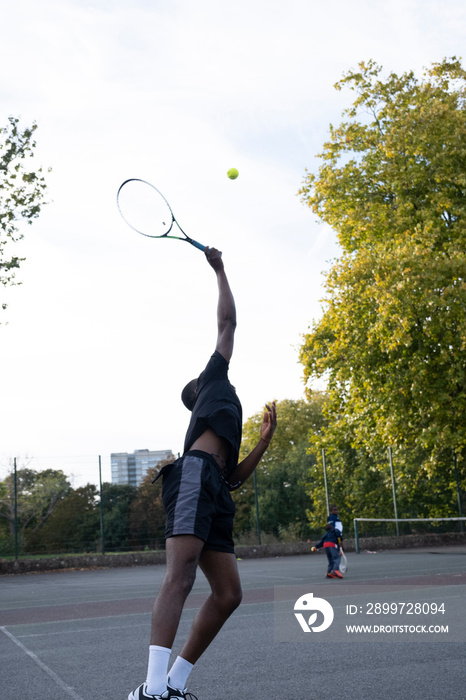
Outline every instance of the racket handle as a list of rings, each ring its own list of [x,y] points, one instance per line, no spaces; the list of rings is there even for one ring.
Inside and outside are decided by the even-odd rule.
[[[189,241],[192,245],[196,247],[202,251],[204,251],[206,247],[200,243],[192,239],[189,239]]]

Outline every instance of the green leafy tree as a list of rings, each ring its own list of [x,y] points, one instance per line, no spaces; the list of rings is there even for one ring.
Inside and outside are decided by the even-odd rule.
[[[350,72],[336,85],[337,89],[349,88],[356,94],[353,104],[344,113],[346,120],[330,130],[330,140],[324,144],[318,174],[307,173],[300,194],[303,202],[336,231],[343,252],[327,275],[323,317],[306,336],[300,352],[306,378],[326,376],[329,390],[327,444],[333,442],[347,450],[355,449],[360,461],[375,464],[390,444],[397,449],[409,482],[420,473],[452,502],[451,467],[442,455],[454,449],[465,488],[466,404],[466,73],[455,58],[431,65],[420,80],[411,72],[380,79],[381,68],[371,61]]]
[[[130,523],[131,505],[137,494],[137,487],[127,484],[119,484],[104,483],[102,487],[102,506],[104,521],[105,550],[118,549],[124,549],[129,547],[130,539]]]
[[[155,549],[160,548],[163,544],[165,536],[165,511],[163,506],[162,497],[161,478],[154,485],[153,481],[162,467],[174,461],[174,458],[161,461],[156,468],[150,468],[139,486],[136,496],[131,504],[130,521],[131,541],[132,545],[139,548],[144,547]]]
[[[0,517],[0,556],[13,554],[15,548],[14,539],[14,535],[11,535],[8,519]],[[2,481],[0,481],[0,511],[4,509],[4,504],[7,498],[8,492],[7,485]]]
[[[37,127],[36,123],[21,130],[18,118],[10,117],[7,126],[0,129],[0,283],[4,286],[15,284],[15,273],[24,259],[10,251],[10,246],[24,237],[22,223],[32,224],[33,219],[39,216],[44,200],[46,185],[41,168],[31,169],[30,160],[34,155],[36,144],[33,137]],[[6,304],[2,303],[2,308],[6,309]]]
[[[71,491],[71,486],[65,474],[60,470],[48,469],[38,472],[27,467],[17,469],[16,477],[17,489],[17,534],[19,550],[25,552],[38,537],[42,527],[53,514],[58,505]],[[14,548],[15,526],[15,503],[14,470],[0,484],[0,531],[2,541],[0,547],[5,553],[11,553]]]
[[[322,410],[325,396],[317,392],[309,395],[309,400],[283,400],[277,404],[277,429],[270,445],[256,470],[259,513],[261,531],[283,538],[299,539],[306,538],[308,534],[308,522],[306,512],[313,505],[305,489],[305,484],[309,482],[309,472],[315,461],[315,454],[309,450],[309,437],[321,431],[324,421]],[[233,494],[237,511],[235,518],[235,535],[256,530],[256,514],[253,476]],[[260,427],[263,417],[263,412],[259,412],[248,419],[243,426],[243,436],[240,459],[250,452],[257,442]]]
[[[26,467],[17,470],[17,517],[19,530],[24,533],[26,530],[37,531],[52,514],[58,503],[62,499],[71,491],[71,485],[62,470],[47,469],[39,472]],[[14,474],[12,471],[3,482],[0,494],[0,518],[8,523],[10,534],[14,535],[14,509],[15,505],[14,492]]]
[[[70,491],[66,498],[62,499],[57,506],[49,519],[40,530],[35,538],[30,544],[30,550],[35,551],[43,551],[48,553],[97,551],[100,538],[100,518],[97,487],[93,484],[88,484]]]

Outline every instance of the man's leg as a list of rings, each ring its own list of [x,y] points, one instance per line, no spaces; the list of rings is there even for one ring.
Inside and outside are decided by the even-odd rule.
[[[193,622],[188,638],[179,655],[192,664],[196,662],[215,637],[228,618],[240,604],[242,597],[241,585],[235,555],[228,553],[209,550],[204,550],[199,560],[199,565],[206,577],[211,587],[211,593],[197,614]]]
[[[128,700],[141,700],[141,698],[158,697],[167,689],[167,673],[170,655],[184,605],[195,579],[197,566],[204,544],[203,540],[193,535],[180,535],[171,537],[166,540],[166,573],[159,592],[153,606],[148,668],[146,681],[128,696]]]
[[[184,604],[196,578],[196,569],[205,543],[195,535],[180,535],[166,539],[166,573],[153,607],[151,629],[151,645],[157,645],[162,647],[171,648],[175,638]]]

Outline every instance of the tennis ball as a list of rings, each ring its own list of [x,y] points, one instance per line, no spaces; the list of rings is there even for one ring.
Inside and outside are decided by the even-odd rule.
[[[230,168],[227,172],[227,176],[232,180],[237,178],[239,174],[238,170],[235,168]]]

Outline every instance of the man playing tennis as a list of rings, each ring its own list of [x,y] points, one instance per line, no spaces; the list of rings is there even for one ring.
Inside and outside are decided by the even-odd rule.
[[[217,323],[218,331],[216,348],[202,374],[186,386],[182,393],[182,400],[192,414],[185,440],[183,456],[162,470],[163,478],[162,496],[166,513],[166,573],[153,607],[147,680],[128,696],[128,700],[182,700],[195,697],[186,690],[187,679],[193,666],[215,637],[228,618],[241,602],[242,594],[232,535],[235,508],[230,492],[241,485],[253,472],[270,443],[276,427],[276,402],[266,406],[258,443],[247,457],[238,464],[242,427],[242,409],[234,388],[228,380],[228,366],[232,355],[236,322],[235,302],[225,273],[221,252],[213,248],[205,248],[205,256],[216,274],[218,287]],[[194,582],[198,565],[204,573],[211,587],[211,593],[195,617],[188,637],[180,653],[168,672],[169,658],[185,602]]]

